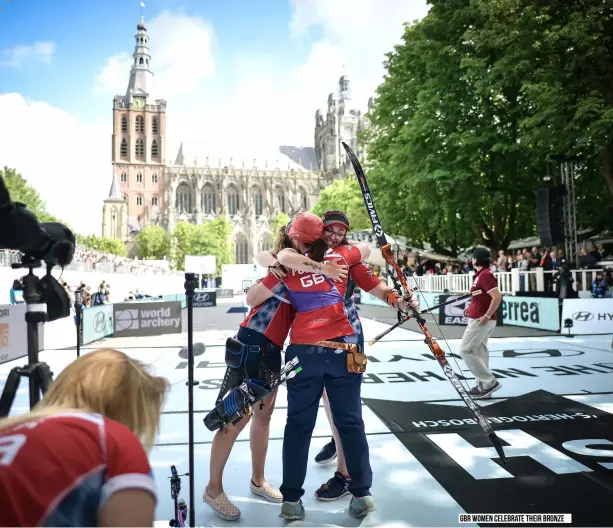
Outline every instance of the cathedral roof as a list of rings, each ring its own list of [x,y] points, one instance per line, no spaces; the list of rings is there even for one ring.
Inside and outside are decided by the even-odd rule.
[[[113,175],[112,183],[109,194],[108,198],[105,200],[108,202],[124,202],[124,199],[120,191],[120,187],[116,175]]]
[[[314,150],[311,146],[306,148],[287,146],[271,147],[267,149],[251,149],[233,145],[228,148],[214,148],[195,141],[183,141],[176,150],[169,150],[169,152],[177,152],[176,156],[170,155],[171,165],[193,167],[209,167],[213,168],[228,167],[251,169],[255,167],[260,170],[273,170],[278,167],[281,171],[289,170],[306,171],[319,171]]]

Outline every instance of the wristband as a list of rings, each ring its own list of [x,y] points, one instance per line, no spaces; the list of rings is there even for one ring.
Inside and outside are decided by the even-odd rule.
[[[392,305],[397,302],[400,298],[397,293],[393,290],[390,290],[387,294],[385,300],[386,298],[386,302],[390,305]]]
[[[484,313],[484,317],[487,317],[488,320],[492,319],[491,318],[491,316],[486,313],[485,315]]]

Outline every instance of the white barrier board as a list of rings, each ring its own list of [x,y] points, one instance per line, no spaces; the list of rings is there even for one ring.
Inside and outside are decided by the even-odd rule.
[[[562,332],[568,331],[565,327],[565,320],[570,319],[573,324],[570,333],[576,335],[605,334],[613,334],[613,299],[603,299],[594,298],[590,299],[566,299],[563,301],[562,322]]]

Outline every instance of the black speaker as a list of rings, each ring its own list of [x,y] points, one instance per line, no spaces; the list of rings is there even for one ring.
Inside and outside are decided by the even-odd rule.
[[[563,200],[565,188],[562,186],[540,189],[536,191],[536,219],[539,237],[542,245],[547,246],[552,246],[564,242]]]

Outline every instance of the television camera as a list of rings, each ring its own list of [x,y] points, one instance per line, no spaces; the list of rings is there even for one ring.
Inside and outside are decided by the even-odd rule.
[[[51,271],[54,266],[66,267],[73,260],[76,243],[75,236],[66,226],[57,222],[39,222],[36,216],[22,203],[13,201],[2,177],[0,177],[0,249],[19,250],[21,262],[12,264],[13,269],[27,269],[28,273],[15,282],[15,286],[21,286],[26,307],[28,365],[24,367],[15,367],[8,375],[0,401],[0,417],[8,417],[22,376],[29,379],[30,408],[34,407],[40,399],[41,393],[45,393],[52,379],[52,374],[47,364],[39,362],[39,326],[48,321],[53,321],[70,315],[70,299],[61,284],[52,276]],[[47,273],[41,278],[34,274],[34,269],[41,267],[44,261]]]

